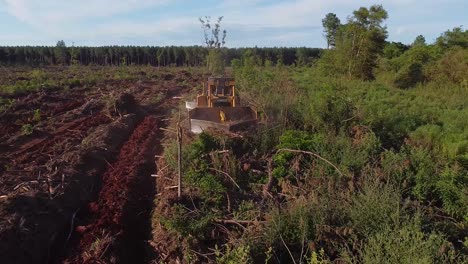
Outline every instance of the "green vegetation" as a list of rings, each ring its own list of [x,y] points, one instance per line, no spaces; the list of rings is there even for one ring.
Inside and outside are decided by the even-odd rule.
[[[199,46],[182,46],[152,47],[118,46],[90,47],[66,47],[65,44],[60,42],[55,47],[33,46],[0,46],[0,65],[13,66],[54,66],[63,65],[76,66],[80,65],[95,66],[132,66],[136,65],[143,66],[160,66],[197,67],[206,65],[206,57],[209,52],[205,47]],[[263,61],[268,60],[288,65],[292,65],[306,56],[308,60],[317,59],[323,49],[317,48],[289,48],[285,47],[271,48],[256,48],[222,48],[225,55],[227,66],[234,58],[240,58],[248,49],[258,55]]]
[[[169,135],[164,144],[164,156],[158,178],[164,183],[171,182],[170,186],[157,185],[163,190],[157,200],[152,225],[176,238],[178,253],[189,261],[231,263],[468,263],[468,99],[468,31],[460,27],[446,31],[433,43],[428,43],[423,36],[417,36],[410,45],[388,41],[385,24],[388,14],[381,5],[355,10],[344,23],[332,12],[322,19],[328,50],[301,48],[253,48],[231,49],[223,48],[225,33],[220,30],[220,17],[213,28],[206,18],[201,20],[203,29],[214,34],[205,34],[207,47],[67,47],[62,40],[54,47],[0,47],[0,65],[62,65],[51,70],[26,68],[20,75],[0,75],[0,114],[15,105],[14,95],[49,89],[88,87],[109,83],[113,80],[127,81],[133,85],[140,80],[172,80],[175,70],[194,71],[194,67],[207,66],[211,75],[223,75],[226,65],[231,65],[241,99],[257,108],[260,121],[257,130],[244,133],[223,134],[213,131],[183,138],[183,196],[180,200],[173,198],[173,176],[177,170],[177,144]],[[36,124],[46,119],[40,109],[33,107],[28,110],[28,123],[21,123],[21,135],[32,135]],[[186,67],[163,72],[139,65]],[[114,107],[112,94],[101,98],[110,112]],[[162,91],[159,97],[147,98],[150,104],[157,104],[165,95]],[[89,250],[101,254],[104,248],[98,243]],[[113,240],[104,233],[101,240],[107,242]],[[97,67],[93,65],[117,65],[122,67]]]
[[[30,124],[24,124],[21,128],[21,134],[27,136],[31,135],[33,132],[33,126]]]
[[[6,111],[14,104],[15,100],[13,99],[8,99],[0,97],[0,113],[2,113]]]
[[[178,71],[200,72],[200,68],[191,68],[187,67],[175,68],[167,68],[164,73],[153,67],[142,66],[122,67],[105,67],[83,66],[78,66],[62,67],[31,68],[26,67],[19,69],[13,73],[0,75],[0,95],[6,95],[4,99],[0,99],[0,110],[4,107],[8,106],[12,99],[7,99],[9,95],[21,94],[52,89],[71,89],[78,87],[90,88],[98,84],[102,84],[112,81],[130,81],[135,82],[149,80],[157,80],[165,78],[164,74],[174,74]]]
[[[336,30],[336,26],[337,20],[333,26],[335,29],[326,35],[333,40],[335,49],[324,54],[321,66],[325,72],[334,75],[344,75],[350,78],[357,78],[365,80],[369,80],[374,78],[373,70],[377,63],[378,55],[382,54],[384,47],[387,34],[386,27],[381,25],[388,16],[382,6],[371,6],[369,9],[362,7],[358,10],[354,11],[352,16],[348,18],[348,23],[340,26]]]
[[[249,50],[231,62],[241,97],[257,108],[261,121],[256,133],[249,133],[241,138],[215,134],[201,134],[184,148],[185,194],[194,200],[175,202],[172,209],[183,205],[190,214],[210,215],[210,220],[201,216],[190,220],[206,229],[171,228],[177,233],[203,240],[204,246],[183,240],[202,253],[214,248],[216,261],[231,264],[233,259],[259,263],[266,259],[273,263],[328,263],[339,260],[349,263],[465,263],[468,259],[468,87],[466,72],[468,68],[468,31],[457,28],[445,32],[435,43],[429,44],[419,35],[412,45],[386,42],[386,28],[381,25],[388,15],[380,5],[356,10],[346,24],[335,27],[339,21],[330,13],[324,21],[330,48],[321,59],[304,64],[312,67],[290,67],[263,60]],[[174,147],[166,149],[168,163],[174,165]],[[210,237],[209,231],[219,234]]]

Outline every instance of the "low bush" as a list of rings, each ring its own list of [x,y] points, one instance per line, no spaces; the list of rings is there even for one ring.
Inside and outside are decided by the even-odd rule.
[[[414,222],[409,222],[400,227],[394,228],[386,228],[377,233],[371,235],[364,246],[361,255],[360,262],[365,263],[438,263],[443,263],[448,258],[441,249],[446,242],[440,235],[434,233],[426,234],[422,232],[419,224],[416,219]]]

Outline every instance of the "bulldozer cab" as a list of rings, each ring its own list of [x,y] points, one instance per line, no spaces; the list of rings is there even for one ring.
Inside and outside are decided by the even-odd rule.
[[[234,79],[224,77],[220,78],[210,77],[207,82],[203,84],[203,90],[202,94],[197,96],[197,107],[234,107],[239,103],[239,99],[236,95]]]
[[[211,95],[216,96],[222,96],[220,97],[227,96],[233,96],[234,94],[235,87],[234,80],[230,78],[209,78],[207,84],[209,88],[207,89],[209,90]]]

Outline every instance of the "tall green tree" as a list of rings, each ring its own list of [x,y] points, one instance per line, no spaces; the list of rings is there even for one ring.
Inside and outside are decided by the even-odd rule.
[[[58,41],[54,50],[54,52],[57,65],[58,64],[64,65],[68,63],[69,59],[69,53],[66,46],[65,42],[63,40],[59,40],[61,41]]]
[[[426,41],[423,35],[418,35],[415,39],[412,44],[412,46],[424,46],[426,45]]]
[[[464,48],[468,48],[468,30],[463,30],[463,28],[461,27],[456,27],[451,30],[449,30],[445,32],[438,38],[437,37],[436,44],[440,47],[445,48],[449,48],[454,46],[458,46]]]
[[[387,13],[381,5],[374,5],[369,8],[362,7],[354,12],[346,24],[340,27],[336,36],[336,48],[326,53],[322,64],[327,72],[332,73],[346,75],[349,79],[354,78],[365,80],[369,80],[374,78],[373,70],[376,68],[378,56],[382,54],[386,43],[387,32],[386,27],[382,25],[383,21],[388,17]]]
[[[398,57],[404,53],[405,51],[409,49],[410,48],[406,45],[400,42],[390,42],[388,43],[387,43],[383,51],[384,57],[388,59],[390,59]]]
[[[324,28],[324,31],[327,42],[327,48],[334,47],[335,47],[335,41],[337,32],[341,24],[341,22],[339,18],[333,13],[328,13],[322,21],[322,24]]]
[[[215,45],[220,48],[210,48],[199,46],[191,46],[183,47],[179,46],[163,47],[114,46],[92,47],[73,46],[67,47],[64,42],[60,41],[58,46],[49,47],[45,46],[22,46],[12,47],[0,46],[0,64],[5,65],[28,65],[32,66],[45,65],[88,65],[92,64],[104,66],[142,65],[163,66],[199,66],[206,65],[206,61],[209,50],[214,49],[222,52],[224,63],[228,64],[237,58],[241,58],[242,54],[249,48],[226,48],[221,45]],[[321,49],[315,48],[282,48],[255,48],[255,54],[258,60],[261,65],[267,61],[288,65],[297,64],[307,64],[320,56]]]

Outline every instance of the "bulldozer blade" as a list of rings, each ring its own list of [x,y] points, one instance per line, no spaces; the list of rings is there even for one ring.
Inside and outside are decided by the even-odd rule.
[[[216,107],[212,108],[204,107],[202,108],[196,108],[189,111],[190,126],[193,133],[200,133],[210,128],[214,128],[226,131],[238,131],[257,125],[257,112],[251,107]]]

